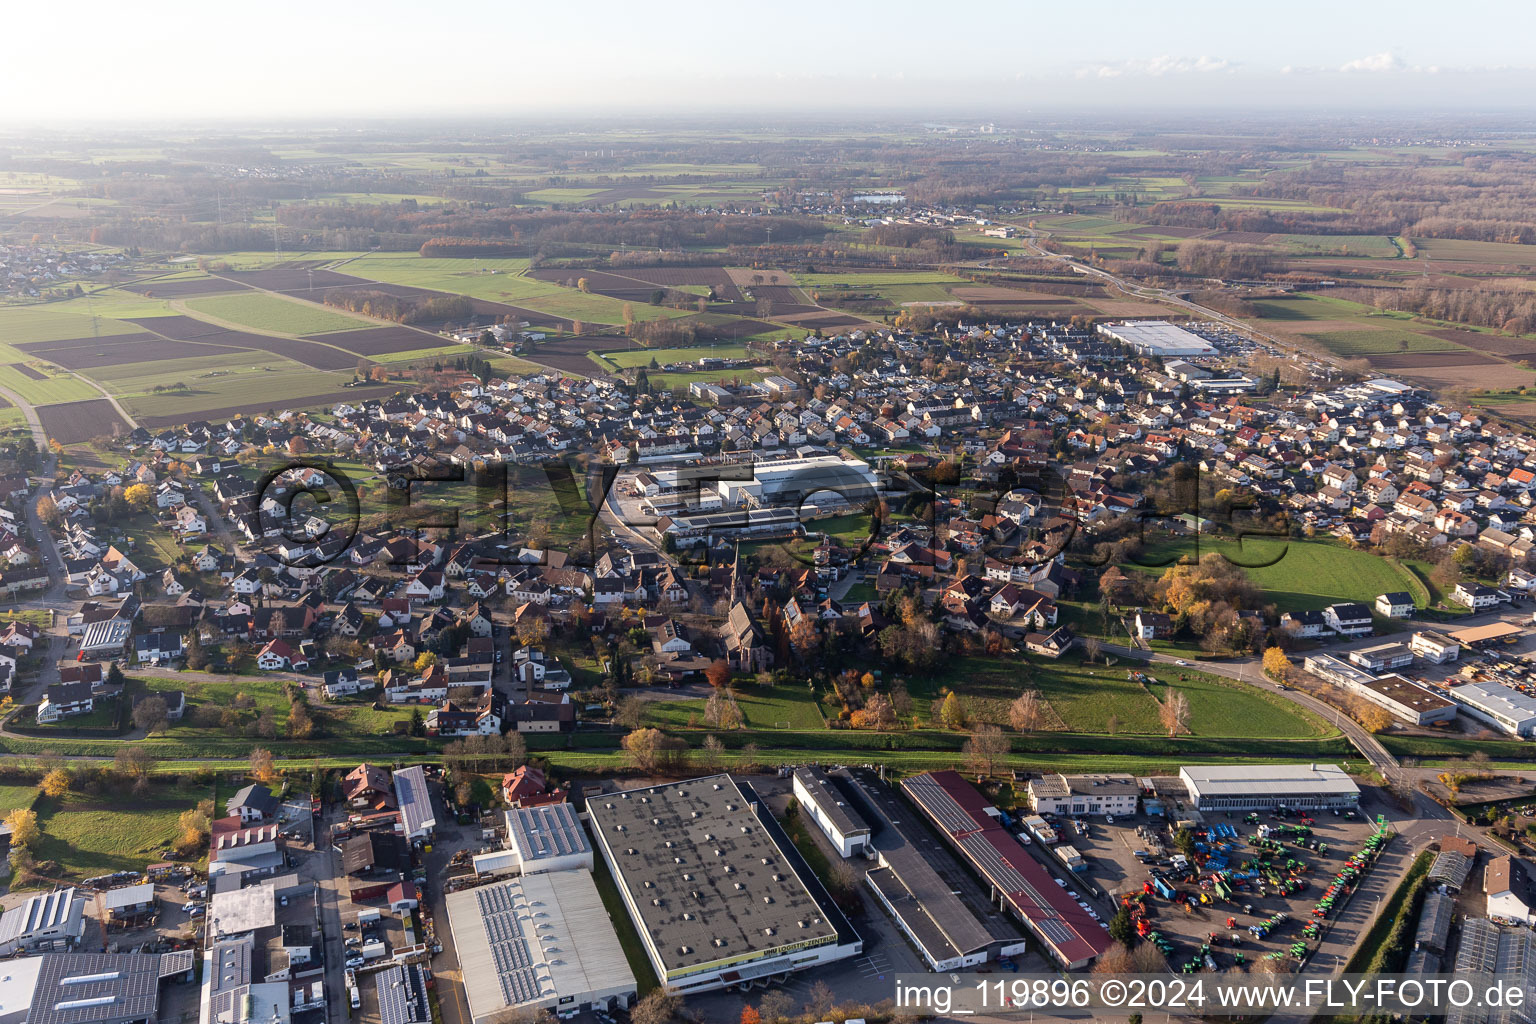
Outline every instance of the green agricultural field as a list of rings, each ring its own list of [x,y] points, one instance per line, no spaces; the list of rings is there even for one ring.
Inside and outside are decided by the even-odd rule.
[[[1290,321],[1354,319],[1368,308],[1358,303],[1300,293],[1296,293],[1282,298],[1254,300],[1253,304],[1263,319]]]
[[[9,364],[0,366],[0,385],[14,392],[31,405],[57,404],[99,398],[98,391],[85,381],[68,374],[57,374],[51,369],[41,368],[40,371],[48,375],[40,380],[29,377]]]
[[[177,838],[179,814],[212,797],[212,791],[189,784],[173,786],[153,785],[148,794],[142,797],[114,794],[98,796],[72,793],[57,801],[45,798],[38,802],[39,822],[44,834],[34,854],[37,862],[57,861],[65,877],[72,881],[120,870],[142,871],[147,864],[163,859],[159,852]]]
[[[313,403],[314,396],[335,394],[352,376],[350,372],[328,373],[252,352],[252,362],[247,369],[212,378],[206,375],[188,380],[179,376],[158,379],[141,377],[131,381],[116,380],[113,390],[133,415],[193,418],[199,412],[237,407],[256,408],[302,408]],[[190,390],[159,393],[151,391],[154,384],[166,384],[181,380],[190,385]],[[393,389],[382,385],[377,388],[358,388],[357,398],[385,396]],[[265,356],[259,363],[254,359],[257,355]]]
[[[1403,352],[1428,352],[1465,351],[1462,347],[1452,342],[1407,330],[1384,328],[1307,333],[1303,336],[1320,343],[1333,353],[1346,357]]]
[[[524,193],[524,198],[533,202],[553,204],[579,203],[609,190],[603,187],[593,187],[591,188],[548,188]]]
[[[1305,256],[1309,255],[1362,257],[1394,259],[1401,257],[1401,252],[1387,235],[1323,235],[1277,234],[1270,237],[1266,244],[1280,246],[1292,255]]]
[[[1379,556],[1327,542],[1248,537],[1241,545],[1231,540],[1202,536],[1197,547],[1201,556],[1214,551],[1223,553],[1235,564],[1258,567],[1246,568],[1249,575],[1281,612],[1315,609],[1334,602],[1353,601],[1372,606],[1376,596],[1387,591],[1415,590],[1403,570]],[[1195,557],[1195,537],[1148,545],[1140,559],[1141,565],[1130,565],[1125,568],[1160,573],[1164,569],[1153,567]]]
[[[184,302],[185,307],[195,314],[201,313],[210,318],[262,331],[284,334],[305,335],[361,329],[373,325],[374,321],[261,292],[245,292],[229,295],[189,299]]]
[[[8,347],[17,343],[54,341],[93,336],[92,319],[84,313],[83,305],[79,312],[63,308],[66,304],[39,306],[0,305],[0,337]],[[136,325],[101,319],[98,325],[101,337],[144,333],[143,329]],[[13,362],[20,359],[6,358]]]
[[[349,261],[338,267],[340,271],[376,281],[428,288],[531,308],[555,316],[578,319],[590,324],[622,324],[624,302],[597,294],[591,294],[518,274],[527,268],[527,260],[425,258],[392,254],[380,254]],[[636,303],[630,305],[635,318],[640,321],[687,316],[690,312]]]
[[[1433,261],[1488,263],[1530,267],[1536,265],[1536,246],[1508,243],[1453,239],[1435,239],[1415,238],[1414,242],[1424,256]]]

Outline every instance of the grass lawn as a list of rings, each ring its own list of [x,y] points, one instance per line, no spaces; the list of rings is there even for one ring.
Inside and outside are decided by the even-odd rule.
[[[955,659],[937,676],[923,684],[909,681],[909,689],[921,712],[945,685],[962,696],[974,718],[1007,726],[1009,703],[1026,689],[1039,689],[1067,732],[1106,734],[1111,717],[1117,719],[1116,734],[1157,736],[1166,733],[1159,720],[1159,704],[1171,685],[1187,695],[1191,709],[1190,732],[1196,737],[1262,738],[1306,738],[1326,735],[1327,726],[1258,691],[1190,669],[1174,670],[1178,674],[1158,675],[1159,683],[1148,687],[1128,679],[1129,663],[1088,665],[1071,656],[1055,662],[1032,660],[1026,663],[1017,656],[973,656]]]
[[[704,358],[740,359],[747,355],[745,346],[738,344],[721,344],[713,346],[699,346],[684,348],[639,349],[631,351],[617,351],[602,353],[606,359],[621,367],[649,366],[653,359],[660,367],[670,363],[691,361]]]
[[[39,821],[44,835],[35,853],[37,861],[57,861],[70,879],[75,880],[120,870],[141,871],[149,863],[161,860],[160,850],[176,839],[178,815],[212,796],[210,789],[184,783],[173,786],[154,785],[143,798],[116,793],[97,795],[70,793],[61,802],[45,798],[38,802]]]
[[[229,295],[186,300],[185,306],[196,313],[204,313],[212,317],[260,330],[297,335],[303,335],[362,329],[371,326],[373,322],[334,311],[264,293],[247,292]]]
[[[1298,710],[1294,705],[1264,691],[1231,680],[1171,666],[1159,666],[1155,676],[1161,685],[1149,686],[1160,700],[1165,698],[1164,689],[1176,690],[1186,695],[1190,708],[1190,732],[1196,736],[1220,736],[1243,735],[1279,738],[1305,738],[1323,736],[1332,731],[1326,723]]]
[[[1327,542],[1248,538],[1240,545],[1231,540],[1203,537],[1198,539],[1198,553],[1221,552],[1236,564],[1247,566],[1249,575],[1264,591],[1266,600],[1273,601],[1280,612],[1319,608],[1332,602],[1355,601],[1372,606],[1377,595],[1385,592],[1415,589],[1403,570],[1379,556]],[[1125,568],[1162,573],[1152,565],[1171,564],[1177,559],[1195,556],[1197,538],[1183,538],[1147,546],[1141,558],[1142,565],[1132,565]]]
[[[845,608],[876,600],[878,599],[878,594],[874,585],[866,583],[857,583],[850,587],[844,596],[841,602]]]
[[[872,523],[871,516],[860,513],[811,520],[805,524],[808,533],[829,533],[834,541],[846,547],[857,548],[870,536]]]
[[[15,809],[30,806],[39,794],[36,786],[28,785],[0,785],[0,817]]]
[[[664,373],[660,371],[647,371],[653,389],[660,390],[666,389],[685,388],[696,382],[706,383],[737,382],[746,385],[763,379],[767,375],[764,371],[740,369],[725,371],[704,371],[685,373]]]
[[[68,716],[53,723],[40,723],[33,720],[28,712],[23,712],[22,716],[26,719],[22,724],[46,731],[56,730],[63,735],[67,735],[76,729],[83,728],[103,730],[113,730],[117,725],[118,700],[98,700],[93,705],[93,710],[88,714]]]
[[[237,694],[252,702],[246,713],[248,722],[262,709],[271,708],[279,736],[285,735],[290,705],[284,693],[284,679],[263,675],[235,676],[232,681],[204,682],[178,679],[174,676],[145,678],[146,689],[161,691],[181,689],[186,691],[189,705],[211,704],[221,708],[235,706]],[[396,721],[411,719],[411,706],[401,705],[375,711],[368,701],[326,703],[310,703],[310,713],[326,737],[320,743],[374,737],[391,732]],[[190,706],[188,716],[171,727],[166,739],[183,743],[239,739],[220,726],[201,726],[192,724]]]
[[[824,728],[824,722],[815,702],[815,695],[804,685],[780,685],[762,688],[751,684],[736,689],[737,703],[743,713],[748,728],[759,729],[819,730]],[[695,715],[702,724],[706,700],[701,698],[665,701],[651,701],[647,703],[647,725],[666,728],[684,728]]]

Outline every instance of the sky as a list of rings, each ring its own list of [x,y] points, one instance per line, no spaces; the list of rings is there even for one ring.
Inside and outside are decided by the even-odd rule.
[[[779,0],[771,4],[691,0],[459,1],[448,5],[379,0],[369,4],[279,0],[258,4],[81,0],[68,5],[17,4],[7,14],[0,50],[0,122],[141,121],[273,118],[621,115],[667,119],[735,112],[813,117],[850,113],[1007,115],[1061,111],[1229,110],[1508,111],[1536,108],[1536,3],[1498,0],[1458,4],[1435,0],[1295,0],[1284,5],[1190,0],[1173,5],[1111,0],[1074,4],[1011,0],[945,4],[924,0]]]

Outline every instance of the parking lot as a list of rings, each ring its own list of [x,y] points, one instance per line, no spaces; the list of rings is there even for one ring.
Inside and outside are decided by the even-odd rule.
[[[1311,815],[1231,812],[1196,815],[1191,833],[1197,844],[1182,851],[1169,821],[1141,814],[1128,818],[1054,819],[1061,845],[1071,844],[1083,857],[1084,866],[1072,873],[1038,840],[1029,846],[1064,887],[1077,894],[1107,920],[1129,898],[1133,913],[1146,916],[1145,934],[1158,933],[1169,964],[1177,972],[1193,959],[1203,960],[1203,946],[1218,969],[1255,961],[1268,953],[1289,951],[1315,919],[1322,933],[1328,922],[1313,917],[1313,910],[1350,856],[1363,848],[1375,825],[1363,811],[1352,818],[1321,811]],[[1253,925],[1266,932],[1262,937],[1249,930]]]

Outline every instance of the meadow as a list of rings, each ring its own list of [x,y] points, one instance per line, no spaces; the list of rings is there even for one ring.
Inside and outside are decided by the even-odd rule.
[[[42,798],[37,807],[43,837],[34,853],[37,862],[56,861],[67,879],[73,881],[120,870],[142,871],[147,864],[161,860],[161,850],[177,839],[179,814],[213,795],[211,787],[200,787],[188,782],[170,786],[156,785],[143,797],[114,794],[98,796],[72,792],[58,800]]]
[[[744,714],[747,728],[756,729],[820,730],[826,726],[815,701],[815,694],[808,686],[784,684],[767,687],[744,685],[735,689],[736,702]],[[660,700],[647,702],[647,724],[658,727],[677,728],[685,727],[696,717],[701,724],[706,702],[702,697],[678,700]]]
[[[1149,686],[1129,679],[1126,662],[1117,665],[1089,664],[1072,655],[1057,661],[1026,659],[1021,656],[970,656],[956,659],[931,678],[907,682],[920,711],[946,687],[960,695],[974,719],[1007,726],[1009,705],[1025,689],[1039,690],[1066,733],[1159,736],[1167,732],[1159,720],[1159,705],[1169,687],[1177,688],[1190,700],[1190,733],[1197,738],[1307,739],[1328,735],[1327,726],[1302,711],[1253,689],[1191,669],[1158,666],[1157,683]]]
[[[1273,602],[1279,612],[1317,609],[1334,602],[1354,601],[1372,605],[1376,596],[1385,592],[1415,589],[1404,570],[1377,555],[1332,543],[1251,537],[1241,543],[1218,537],[1185,538],[1147,545],[1137,564],[1125,568],[1161,574],[1165,565],[1217,551],[1236,564],[1244,566],[1251,579],[1263,590],[1265,600]]]

